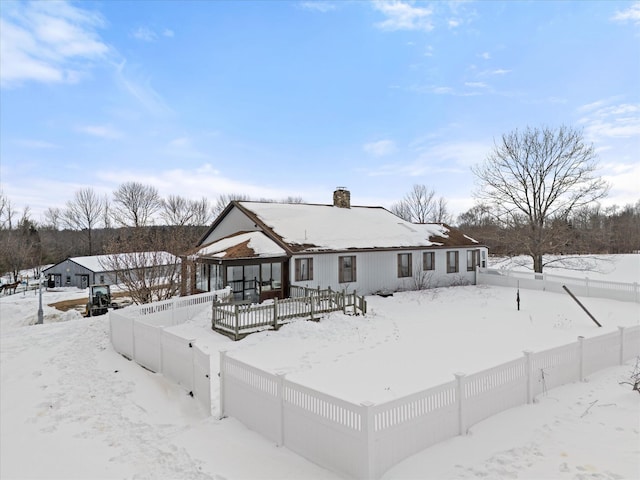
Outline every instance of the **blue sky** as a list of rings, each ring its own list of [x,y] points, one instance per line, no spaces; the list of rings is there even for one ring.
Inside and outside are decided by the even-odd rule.
[[[445,198],[455,216],[473,206],[474,179],[469,167],[483,160],[501,134],[524,127],[569,125],[581,129],[598,150],[602,174],[613,186],[605,205],[632,203],[640,198],[640,2],[591,1],[477,2],[347,1],[191,1],[14,2],[3,0],[0,5],[0,181],[3,192],[18,210],[29,204],[36,220],[48,206],[63,207],[77,189],[89,187],[109,196],[122,182],[136,181],[155,186],[163,196],[175,194],[195,199],[233,193],[278,199],[298,195],[308,202],[329,203],[336,185],[350,188],[353,204],[387,206],[400,199],[415,183],[426,185]]]

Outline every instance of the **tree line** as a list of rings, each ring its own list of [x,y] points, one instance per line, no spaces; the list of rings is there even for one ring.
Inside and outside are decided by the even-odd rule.
[[[586,142],[580,130],[562,126],[557,128],[527,128],[502,135],[484,160],[472,169],[480,188],[474,193],[476,205],[455,218],[448,210],[446,199],[427,186],[417,184],[400,200],[390,207],[391,212],[412,223],[444,223],[459,227],[467,234],[490,248],[491,253],[501,255],[528,255],[532,258],[535,272],[543,272],[545,254],[625,253],[640,251],[640,200],[633,204],[603,208],[599,203],[607,194],[609,186],[596,173],[598,165],[594,147]],[[155,187],[136,182],[125,182],[116,189],[111,197],[101,196],[91,188],[79,189],[63,208],[49,207],[40,223],[32,218],[28,207],[21,212],[16,211],[7,197],[0,191],[0,271],[15,273],[32,266],[58,262],[70,256],[78,256],[162,249],[178,256],[191,249],[212,222],[232,200],[252,200],[245,194],[220,195],[214,201],[204,198],[195,201],[175,194],[162,199]],[[278,201],[301,204],[303,198],[289,197]]]

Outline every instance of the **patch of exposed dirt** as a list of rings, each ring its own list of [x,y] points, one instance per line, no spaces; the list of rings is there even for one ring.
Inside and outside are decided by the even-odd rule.
[[[88,298],[81,298],[75,299],[62,301],[48,304],[48,306],[52,307],[64,312],[74,309],[76,310],[83,311],[85,310]],[[126,292],[118,292],[111,295],[115,302],[115,299],[127,300],[131,300]]]

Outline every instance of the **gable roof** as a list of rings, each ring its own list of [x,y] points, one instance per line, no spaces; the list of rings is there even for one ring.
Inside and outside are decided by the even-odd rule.
[[[62,262],[51,266],[44,270],[43,273],[47,270],[52,269],[58,265],[68,260],[73,262],[95,273],[109,271],[105,267],[109,265],[111,255],[96,255],[92,256],[70,257]],[[166,260],[166,264],[180,261],[180,259],[168,252],[161,251],[159,252],[152,252],[160,255],[160,258]],[[115,254],[116,257],[125,257],[132,254],[128,253],[123,253],[121,254]],[[153,266],[155,260],[149,259],[149,266]]]
[[[287,252],[275,242],[260,231],[254,231],[252,232],[240,232],[208,244],[200,248],[196,251],[195,255],[217,258],[233,259],[244,258],[253,258],[258,257],[262,258],[281,257],[287,256]]]
[[[307,252],[340,251],[354,249],[382,249],[428,247],[445,247],[478,245],[477,241],[465,235],[459,230],[444,224],[413,224],[398,217],[382,207],[371,207],[353,206],[349,208],[342,208],[331,205],[235,201],[229,205],[203,237],[200,245],[231,210],[236,208],[246,215],[264,234],[289,254]],[[216,253],[222,256],[221,241],[229,241],[233,237],[238,240],[233,234],[206,246],[212,248],[206,256]]]

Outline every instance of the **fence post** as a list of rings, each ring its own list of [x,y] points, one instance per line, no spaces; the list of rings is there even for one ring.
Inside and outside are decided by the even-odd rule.
[[[578,337],[579,347],[579,380],[580,382],[584,381],[584,339],[583,335]]]
[[[620,357],[619,359],[620,365],[624,365],[625,355],[624,349],[625,335],[625,327],[618,326],[618,330],[619,328],[620,338]]]
[[[219,383],[220,405],[220,413],[219,418],[221,419],[225,418],[225,387],[226,365],[226,356],[227,352],[224,350],[220,350],[219,367]]]
[[[307,298],[309,298],[310,306],[310,312],[311,320],[314,321],[314,296],[311,296]]]
[[[465,435],[466,429],[464,414],[464,404],[465,396],[464,381],[466,374],[458,372],[453,375],[455,375],[457,387],[456,388],[456,394],[458,406],[458,413],[459,435]]]
[[[238,341],[239,333],[239,306],[237,303],[234,307],[235,317],[235,327],[234,325],[235,336],[234,340]]]
[[[353,310],[354,316],[357,312],[356,311],[357,293],[355,289],[353,291]]]
[[[343,289],[342,294],[343,312],[343,314],[346,314],[346,289]]]
[[[589,284],[589,278],[587,277],[585,277],[586,297],[590,297]]]
[[[274,319],[273,320],[273,326],[274,330],[278,330],[278,301],[277,297],[274,297],[273,312]]]
[[[369,401],[361,402],[361,416],[364,453],[363,454],[364,457],[360,466],[364,470],[361,478],[370,479],[374,478],[375,441],[374,436],[375,430],[373,413],[372,408],[375,405]]]
[[[525,370],[527,383],[526,390],[527,404],[531,404],[533,400],[532,393],[532,351],[528,350],[524,350],[525,360]]]
[[[284,381],[285,373],[276,373],[277,392],[277,396],[279,405],[279,412],[278,431],[276,435],[276,442],[277,446],[284,446]]]

